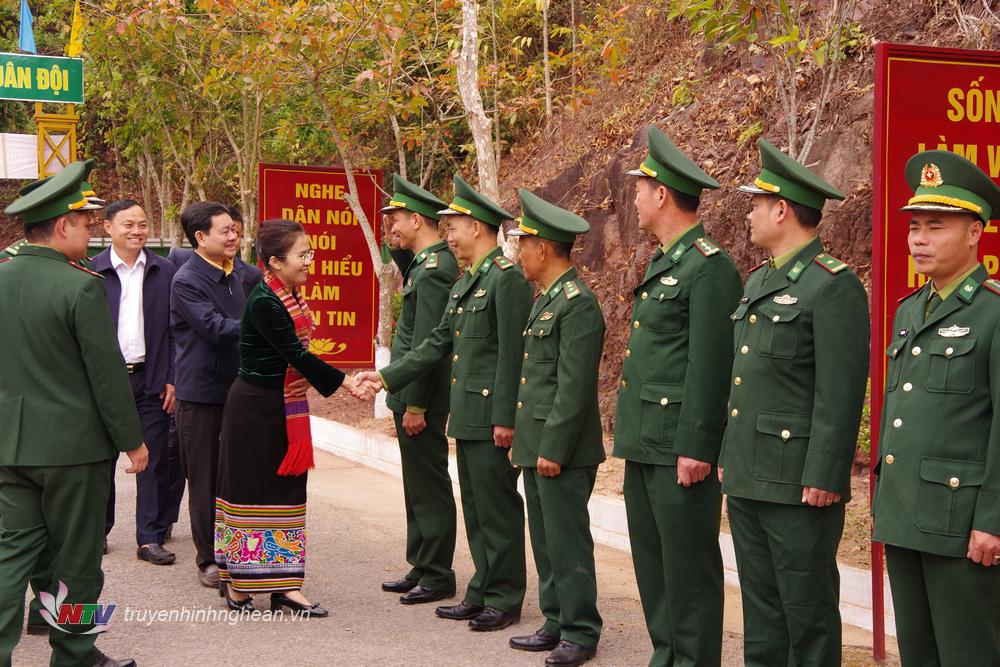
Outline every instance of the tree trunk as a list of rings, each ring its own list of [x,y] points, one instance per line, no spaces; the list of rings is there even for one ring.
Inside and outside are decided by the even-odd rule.
[[[548,0],[541,0],[542,6],[543,30],[543,62],[544,82],[545,104],[546,126],[550,124],[552,116],[552,94],[548,42]]]
[[[463,37],[461,51],[458,59],[457,78],[462,103],[475,145],[479,181],[478,186],[481,193],[494,201],[499,201],[499,189],[495,156],[491,131],[491,121],[485,114],[478,84],[478,0],[464,0],[462,8]]]

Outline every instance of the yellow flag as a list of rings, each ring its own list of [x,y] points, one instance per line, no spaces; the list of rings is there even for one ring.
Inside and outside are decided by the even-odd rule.
[[[66,51],[67,56],[72,57],[78,57],[82,54],[83,46],[83,34],[84,22],[79,0],[76,0],[74,7],[73,19],[69,43],[67,44]]]

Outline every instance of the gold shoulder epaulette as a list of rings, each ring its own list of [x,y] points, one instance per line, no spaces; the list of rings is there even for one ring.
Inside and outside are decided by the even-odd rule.
[[[723,249],[710,240],[705,238],[700,238],[695,241],[695,245],[702,254],[707,257],[715,254],[721,251]]]
[[[821,253],[815,257],[814,262],[821,266],[831,273],[835,274],[849,268],[847,264],[825,253]]]

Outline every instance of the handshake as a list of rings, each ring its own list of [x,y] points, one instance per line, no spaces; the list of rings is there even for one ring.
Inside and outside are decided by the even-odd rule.
[[[381,391],[384,387],[380,375],[375,371],[361,371],[352,376],[346,375],[343,384],[351,395],[358,400],[365,401],[371,400],[377,392]]]

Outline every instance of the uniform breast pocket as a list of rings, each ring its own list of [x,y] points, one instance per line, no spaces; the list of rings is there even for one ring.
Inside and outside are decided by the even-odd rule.
[[[478,298],[473,298],[463,307],[464,315],[464,320],[461,330],[461,335],[470,338],[480,338],[488,336],[490,332],[489,297],[486,296]]]
[[[906,343],[906,338],[897,338],[887,347],[885,353],[888,358],[888,368],[886,380],[886,389],[890,391],[894,390],[897,386],[901,370],[902,362],[898,357],[903,353]]]
[[[746,324],[746,314],[750,305],[744,301],[739,304],[736,310],[732,313],[730,317],[734,322],[734,335],[733,340],[735,354],[740,344],[741,337]]]
[[[653,287],[649,292],[641,319],[646,321],[641,323],[653,332],[672,333],[680,331],[683,321],[682,300],[678,298],[681,292],[681,285]]]
[[[541,322],[537,321],[529,327],[526,339],[525,351],[531,360],[537,363],[555,363],[558,358],[558,340],[552,335],[555,328],[555,321]]]
[[[958,338],[934,340],[928,347],[930,366],[926,386],[927,391],[942,393],[971,393],[975,386],[975,347],[977,340],[974,336]]]
[[[761,321],[761,331],[758,346],[758,350],[761,355],[775,358],[788,359],[794,358],[797,350],[798,334],[799,325],[797,321],[802,309],[785,306],[780,307],[770,304],[765,304],[760,307]]]
[[[640,443],[647,446],[672,448],[673,440],[678,424],[681,405],[684,392],[684,384],[643,383],[640,389],[641,410],[640,415]]]
[[[927,533],[967,537],[971,531],[976,504],[985,474],[985,463],[924,457],[920,462],[920,482],[915,523],[918,529]]]
[[[760,413],[757,418],[756,429],[758,433],[751,473],[755,479],[788,484],[800,484],[805,462],[811,428],[811,417],[807,415],[800,415],[776,413]]]

